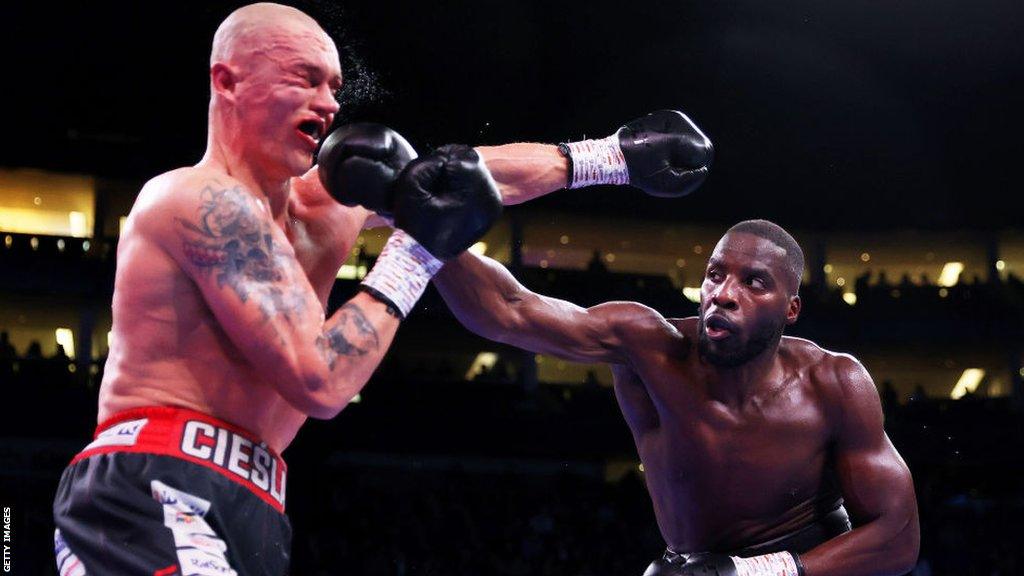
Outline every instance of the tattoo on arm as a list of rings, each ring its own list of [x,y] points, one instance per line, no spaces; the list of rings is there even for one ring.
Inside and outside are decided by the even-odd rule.
[[[185,256],[196,267],[208,274],[214,274],[219,287],[227,286],[244,302],[254,299],[266,319],[279,314],[288,319],[289,313],[301,313],[307,304],[304,296],[288,279],[289,263],[276,251],[269,222],[257,213],[251,196],[240,187],[226,188],[212,184],[204,187],[200,192],[201,203],[194,221],[177,218]]]
[[[342,356],[356,357],[365,355],[371,351],[379,349],[379,338],[376,331],[359,306],[348,302],[337,313],[339,320],[335,326],[327,330],[317,338],[317,345],[329,369],[333,370],[337,363],[338,358]]]

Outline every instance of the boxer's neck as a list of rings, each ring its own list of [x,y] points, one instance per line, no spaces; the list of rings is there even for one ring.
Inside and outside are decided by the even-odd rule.
[[[272,218],[276,221],[284,217],[287,207],[292,177],[284,177],[269,174],[267,170],[261,170],[258,163],[250,162],[234,148],[218,139],[212,129],[209,134],[206,153],[198,165],[210,167],[221,171],[244,184],[251,192],[267,202]]]
[[[708,390],[710,396],[732,408],[740,409],[761,392],[775,387],[776,381],[782,378],[782,369],[778,353],[778,345],[766,348],[761,354],[741,365],[729,368],[706,365],[709,369],[707,374]]]

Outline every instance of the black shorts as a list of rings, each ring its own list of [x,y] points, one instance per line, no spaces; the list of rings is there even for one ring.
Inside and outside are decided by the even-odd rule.
[[[788,552],[802,554],[823,543],[852,529],[848,514],[844,506],[840,506],[811,523],[784,536],[765,542],[749,546],[741,549],[724,551],[714,551],[729,555],[745,558],[779,552]],[[691,554],[681,553],[666,549],[665,555],[651,563],[645,572],[645,576],[664,576],[672,574],[680,567],[686,563]]]
[[[284,513],[283,493],[286,470],[279,457],[243,430],[199,413],[171,408],[148,408],[119,415],[98,427],[96,440],[74,459],[62,476],[54,502],[56,560],[60,576],[101,575],[138,576],[215,576],[286,575],[290,556],[291,527]]]

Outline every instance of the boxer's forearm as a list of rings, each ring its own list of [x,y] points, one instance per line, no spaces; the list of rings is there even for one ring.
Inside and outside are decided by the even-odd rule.
[[[487,167],[498,184],[505,205],[515,205],[567,187],[569,163],[554,145],[530,143],[516,143],[499,146],[487,147],[476,147],[477,152],[485,159]]]
[[[466,328],[483,337],[500,341],[511,329],[515,322],[514,310],[510,304],[521,289],[521,285],[498,263],[488,258],[467,252],[449,261],[433,279],[434,284],[455,316]]]
[[[917,560],[920,538],[916,509],[902,513],[899,517],[879,518],[822,544],[801,556],[806,576],[880,576],[905,574],[913,568]]]
[[[466,328],[483,337],[541,354],[549,354],[574,362],[606,362],[621,363],[627,360],[626,347],[617,335],[613,326],[619,325],[623,319],[632,320],[638,317],[631,305],[601,305],[588,310],[569,302],[537,294],[524,287],[499,263],[489,258],[466,252],[447,263],[433,279],[436,287],[456,317]]]

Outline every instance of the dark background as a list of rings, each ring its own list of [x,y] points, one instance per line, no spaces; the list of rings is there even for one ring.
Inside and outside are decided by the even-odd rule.
[[[1016,176],[1024,116],[1020,105],[1024,87],[1024,6],[1016,0],[951,0],[896,2],[608,2],[470,1],[409,3],[357,1],[300,4],[340,40],[348,80],[342,114],[346,119],[377,120],[395,126],[421,148],[456,141],[472,144],[557,140],[605,135],[629,119],[656,108],[679,108],[690,114],[716,143],[716,169],[701,193],[684,203],[667,203],[616,194],[553,196],[540,206],[612,215],[631,205],[640,216],[728,222],[753,214],[804,227],[993,227],[1017,224],[1023,206]],[[205,144],[208,50],[216,25],[238,2],[91,2],[59,7],[40,2],[8,7],[3,44],[6,57],[4,163],[86,171],[102,175],[144,177],[198,160]]]
[[[946,231],[1019,229],[1022,225],[1019,169],[1024,125],[1024,2],[1007,0],[872,2],[555,2],[486,1],[298,3],[339,39],[346,79],[340,121],[373,120],[392,125],[422,150],[452,141],[477,144],[601,137],[654,108],[685,110],[714,141],[717,153],[711,177],[698,193],[679,202],[649,199],[636,190],[603,188],[554,194],[520,209],[546,214],[582,213],[609,219],[623,215],[656,221],[725,224],[756,216],[803,230],[845,230],[877,235],[904,228]],[[296,525],[294,574],[638,574],[661,548],[640,476],[630,473],[614,484],[600,479],[603,462],[636,456],[609,390],[478,385],[468,388],[450,374],[418,371],[413,361],[393,357],[367,389],[364,405],[349,408],[332,423],[311,423],[290,451],[289,511]],[[113,181],[138,183],[169,168],[196,163],[205,148],[208,52],[217,25],[239,2],[21,2],[1,8],[4,69],[0,165],[92,174]],[[887,404],[887,430],[913,470],[922,512],[924,574],[1020,574],[1024,464],[1020,409],[1008,398]],[[0,497],[14,503],[20,574],[53,574],[49,509],[58,474],[93,426],[97,376],[38,386],[23,369],[0,443]],[[1009,288],[959,287],[941,304],[935,295],[887,302],[888,287],[853,310],[832,294],[810,298],[797,333],[839,344],[919,342],[923,356],[941,339],[1020,347],[1024,293],[1019,283]],[[75,259],[64,253],[3,255],[0,288],[108,304],[115,238],[100,256]],[[478,350],[429,292],[430,311],[410,319],[402,335],[447,338]],[[582,302],[624,296],[600,292],[585,278],[532,271],[538,288]],[[64,267],[90,278],[87,288],[73,287],[59,272]],[[911,309],[913,323],[888,322]],[[620,284],[636,286],[634,277],[615,275]]]

